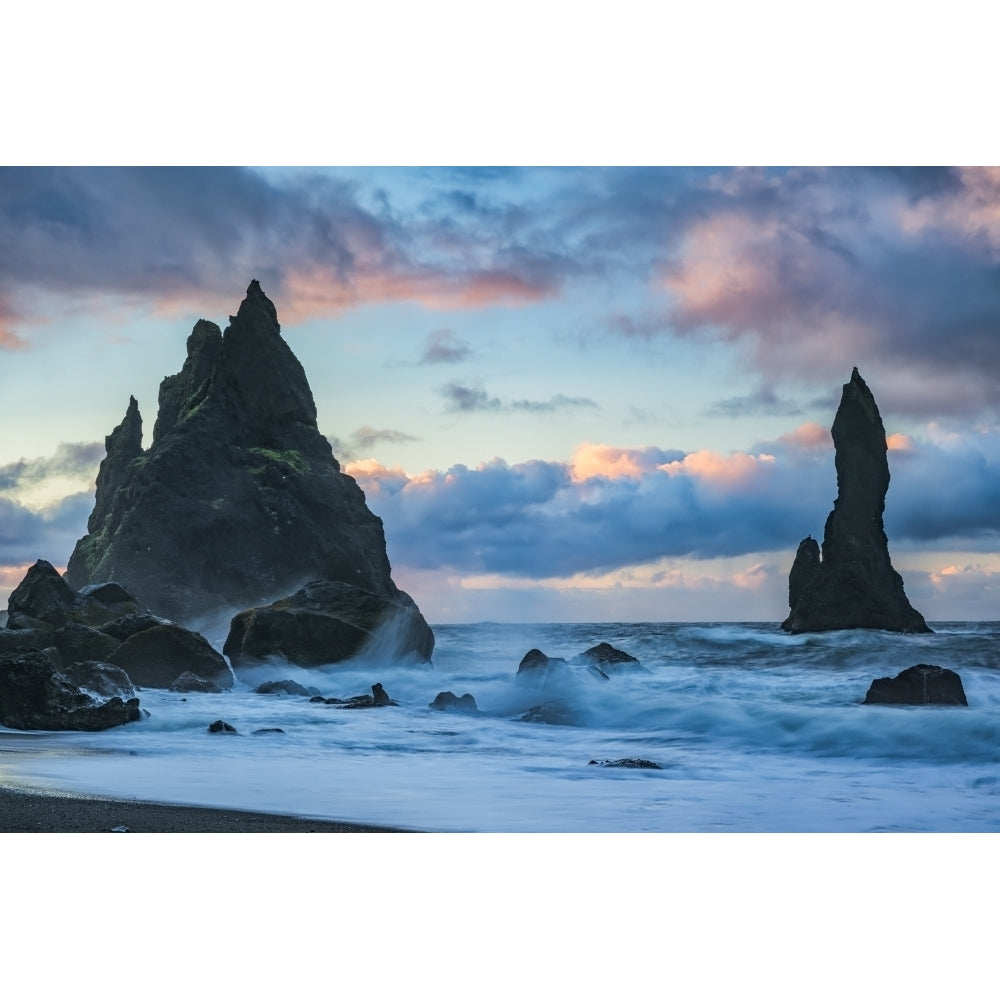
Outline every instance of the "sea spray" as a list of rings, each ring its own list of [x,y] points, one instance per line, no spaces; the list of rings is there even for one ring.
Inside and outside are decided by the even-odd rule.
[[[164,691],[140,692],[149,719],[100,734],[56,734],[42,741],[60,753],[17,755],[13,770],[55,788],[318,816],[434,830],[593,831],[1000,830],[1000,625],[935,624],[934,636],[847,632],[792,637],[767,624],[508,625],[437,626],[434,669],[360,660],[318,668],[298,668],[278,660],[236,670],[238,682],[229,693],[177,695]],[[865,706],[861,704],[870,681],[918,662],[938,663],[961,673],[969,708]],[[639,658],[642,668],[601,679],[581,668],[537,682],[517,674],[518,662],[531,647],[568,660],[603,640]],[[292,695],[255,695],[257,683],[288,678],[338,699],[366,693],[378,681],[399,705],[352,712]],[[529,708],[554,698],[572,710],[572,726],[521,721]],[[428,708],[441,690],[473,694],[481,712],[473,717]],[[653,760],[663,771],[587,767],[590,760]],[[225,739],[206,733],[207,724],[220,717],[235,727],[240,736]],[[264,728],[285,732],[253,735]]]

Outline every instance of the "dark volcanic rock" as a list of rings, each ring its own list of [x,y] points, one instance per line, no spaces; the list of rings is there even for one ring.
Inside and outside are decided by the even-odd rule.
[[[636,658],[625,652],[614,647],[606,642],[602,642],[573,658],[572,663],[592,666],[597,668],[606,676],[608,672],[614,672],[621,669],[640,665],[640,661]]]
[[[550,702],[530,707],[525,714],[520,717],[520,721],[549,724],[553,725],[572,726],[576,724],[576,720],[571,710],[567,705],[557,702]]]
[[[399,703],[390,698],[380,682],[372,684],[372,694],[356,696],[345,700],[331,699],[325,699],[327,704],[335,704],[344,709],[356,709],[393,706],[398,707]]]
[[[315,697],[320,696],[320,692],[314,687],[306,687],[290,679],[263,682],[255,689],[255,693],[266,694],[288,694],[309,697]]]
[[[142,687],[168,688],[186,671],[226,688],[232,687],[233,678],[225,659],[217,653],[203,637],[176,624],[167,623],[138,632],[122,643],[108,659],[125,670],[136,684]]]
[[[130,699],[136,695],[131,679],[125,671],[111,663],[93,660],[71,662],[60,671],[74,684],[96,696],[108,698],[115,697]]]
[[[181,622],[226,609],[256,607],[316,579],[348,584],[382,599],[388,606],[408,603],[418,619],[416,607],[392,582],[381,520],[369,511],[355,479],[343,474],[326,437],[318,430],[315,404],[303,368],[281,335],[275,308],[255,279],[224,334],[211,322],[199,320],[187,341],[187,357],[180,372],[162,381],[152,443],[146,452],[141,449],[141,419],[133,398],[123,421],[107,439],[107,454],[98,477],[97,496],[86,536],[79,541],[69,561],[67,580],[77,588],[98,580],[118,579],[152,611]],[[429,658],[427,623],[414,637],[420,657]]]
[[[789,578],[790,613],[781,628],[793,633],[839,629],[866,628],[914,633],[931,631],[920,613],[913,609],[905,595],[902,578],[891,565],[883,522],[885,499],[890,481],[885,430],[872,394],[855,367],[849,382],[843,386],[842,398],[832,428],[839,493],[826,523],[821,558],[814,540],[806,538],[800,544]]]
[[[63,663],[70,664],[79,661],[105,661],[120,646],[120,641],[100,630],[72,622],[68,622],[54,633],[53,643],[59,650]]]
[[[53,645],[55,630],[41,622],[42,627],[36,628],[11,629],[7,628],[0,629],[0,657],[4,654],[33,649],[42,649]]]
[[[650,760],[638,758],[628,758],[624,759],[599,761],[595,760],[590,760],[588,765],[595,765],[603,767],[614,768],[654,769],[663,770],[662,766]]]
[[[115,697],[102,701],[81,690],[43,651],[29,651],[0,658],[0,724],[13,729],[99,731],[140,719],[139,699]]]
[[[934,665],[918,664],[905,669],[894,678],[881,678],[873,680],[864,700],[864,704],[933,705],[968,706],[961,677],[954,671]]]
[[[108,604],[97,595],[106,588],[96,588],[94,593],[77,593],[51,564],[44,560],[38,560],[28,571],[24,578],[8,599],[9,620],[19,625],[27,619],[35,623],[44,622],[56,630],[69,622],[98,627],[128,612],[141,609],[139,604],[127,594],[128,600],[120,600],[117,588],[114,592],[114,599]]]
[[[211,733],[237,734],[237,730],[230,724],[222,720],[217,720],[208,726],[208,732]]]
[[[568,663],[563,657],[550,657],[535,647],[526,653],[519,664],[517,673],[518,675],[540,671],[547,671]]]
[[[308,667],[337,662],[361,654],[389,662],[410,660],[429,661],[433,646],[433,634],[415,605],[405,592],[397,591],[392,599],[343,582],[313,581],[295,593],[268,606],[250,609],[233,617],[224,651],[236,666],[280,655],[296,665]]]
[[[170,684],[169,691],[176,693],[221,693],[223,689],[215,683],[186,670]]]
[[[437,694],[433,702],[429,704],[428,708],[444,711],[452,711],[471,714],[478,714],[479,710],[474,698],[471,694],[467,693],[459,697],[450,691],[443,691]]]
[[[159,625],[171,624],[168,620],[146,612],[126,614],[101,627],[101,631],[122,643],[136,634]]]

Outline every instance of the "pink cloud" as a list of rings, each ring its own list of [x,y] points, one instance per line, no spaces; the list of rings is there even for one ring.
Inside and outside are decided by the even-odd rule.
[[[576,449],[570,463],[571,477],[574,482],[580,483],[592,478],[602,477],[610,479],[623,478],[641,479],[645,475],[655,470],[662,461],[663,454],[659,449],[651,447],[638,449],[622,448],[601,444],[585,442]]]
[[[672,461],[659,467],[670,476],[687,475],[706,482],[726,487],[732,487],[744,484],[754,479],[766,468],[773,467],[775,460],[774,456],[764,453],[757,455],[739,452],[726,456],[707,450],[702,450],[686,455],[682,460]]]
[[[797,449],[812,451],[832,448],[833,444],[831,431],[813,422],[806,422],[787,434],[780,436],[778,440],[782,443]]]

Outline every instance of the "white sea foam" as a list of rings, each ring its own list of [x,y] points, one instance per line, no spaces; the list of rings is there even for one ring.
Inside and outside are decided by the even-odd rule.
[[[930,636],[900,636],[872,631],[788,637],[773,625],[509,625],[437,626],[433,669],[394,665],[383,655],[343,665],[304,670],[278,661],[239,671],[234,690],[217,695],[140,691],[149,719],[101,734],[53,734],[32,742],[30,752],[0,754],[4,775],[56,788],[138,798],[281,812],[433,830],[534,831],[805,830],[1000,830],[1000,682],[999,625],[948,625]],[[961,673],[970,708],[901,708],[860,705],[872,678],[891,675],[917,662],[938,663]],[[646,670],[616,673],[605,681],[581,666],[545,677],[517,676],[517,664],[530,647],[567,659],[603,640],[639,657]],[[379,681],[400,707],[350,711],[297,696],[254,694],[259,683],[286,677],[338,699],[368,692]],[[480,715],[439,712],[427,706],[443,690],[475,696]],[[556,704],[571,725],[550,725],[520,721],[528,708]],[[650,759],[663,770],[617,769],[589,765],[589,760]],[[231,723],[239,736],[209,735],[206,727],[217,718]]]

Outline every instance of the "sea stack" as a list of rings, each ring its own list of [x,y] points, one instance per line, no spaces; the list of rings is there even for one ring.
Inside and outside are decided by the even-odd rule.
[[[800,543],[789,577],[790,614],[780,627],[792,633],[864,628],[909,633],[931,632],[922,615],[911,606],[905,594],[902,579],[892,566],[882,519],[890,479],[885,430],[872,393],[855,366],[849,382],[843,386],[842,398],[832,427],[838,488],[837,498],[826,522],[821,554],[816,541],[809,536]]]
[[[224,333],[212,322],[199,319],[187,341],[187,357],[180,372],[162,380],[151,447],[143,451],[141,418],[136,400],[131,398],[123,421],[106,439],[107,454],[98,473],[95,504],[86,535],[76,544],[65,578],[76,589],[107,580],[118,581],[155,613],[183,622],[261,605],[294,592],[310,581],[334,581],[364,593],[407,618],[428,656],[434,640],[415,603],[392,582],[382,522],[367,508],[363,492],[353,478],[343,474],[326,437],[318,431],[315,403],[303,368],[282,337],[275,307],[255,279]]]

